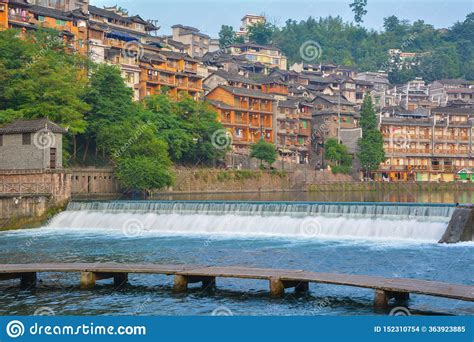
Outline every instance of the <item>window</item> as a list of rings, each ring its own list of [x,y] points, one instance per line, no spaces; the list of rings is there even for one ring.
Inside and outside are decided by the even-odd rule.
[[[133,76],[135,76],[133,72],[126,72],[126,82],[130,84],[134,84],[135,82],[135,77]]]
[[[41,22],[44,22],[45,21],[45,17],[43,16],[38,16],[38,20]]]
[[[25,145],[31,145],[31,134],[29,133],[23,133],[22,136],[22,144]]]
[[[66,24],[64,20],[56,19],[56,25],[59,26],[65,26]]]

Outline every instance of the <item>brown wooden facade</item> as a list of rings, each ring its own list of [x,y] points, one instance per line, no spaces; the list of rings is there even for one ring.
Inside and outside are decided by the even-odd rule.
[[[217,111],[219,115],[219,120],[232,135],[233,145],[237,148],[244,148],[251,144],[258,142],[262,138],[268,142],[275,143],[275,112],[276,108],[273,96],[264,93],[260,91],[226,86],[219,86],[209,92],[206,98]]]

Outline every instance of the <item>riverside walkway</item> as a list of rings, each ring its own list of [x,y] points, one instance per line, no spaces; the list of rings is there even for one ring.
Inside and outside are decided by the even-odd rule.
[[[151,264],[82,263],[51,263],[47,264],[6,264],[0,265],[0,280],[20,279],[22,287],[32,288],[36,285],[38,273],[79,273],[81,289],[93,289],[97,280],[113,279],[115,285],[119,286],[128,282],[128,274],[156,274],[174,276],[174,292],[186,292],[190,283],[201,283],[203,287],[216,287],[216,278],[256,279],[269,281],[270,296],[277,298],[284,296],[286,288],[294,288],[296,292],[309,292],[309,283],[318,283],[348,286],[371,289],[375,289],[374,302],[375,308],[386,308],[390,299],[394,298],[397,301],[407,300],[410,293],[426,295],[474,302],[474,286],[453,284],[423,280],[396,278],[388,278],[373,276],[311,272],[300,270],[272,269],[232,266],[226,267],[220,266],[173,265]]]

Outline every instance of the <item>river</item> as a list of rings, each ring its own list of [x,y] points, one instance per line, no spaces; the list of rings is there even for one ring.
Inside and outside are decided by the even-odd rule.
[[[366,205],[310,207],[303,208],[289,204],[256,204],[236,203],[226,206],[186,204],[172,205],[160,202],[113,202],[76,203],[41,229],[0,232],[0,263],[67,262],[113,262],[224,265],[240,265],[252,267],[303,269],[312,271],[413,278],[474,285],[474,244],[439,245],[436,241],[445,229],[452,211],[452,206],[416,206],[406,205],[384,206],[371,212]],[[375,312],[372,305],[373,291],[348,287],[312,284],[309,295],[290,295],[283,299],[269,299],[267,281],[218,279],[216,290],[203,293],[199,287],[194,287],[186,294],[173,294],[171,277],[147,275],[130,275],[130,285],[116,290],[110,281],[102,281],[96,290],[79,291],[79,276],[71,274],[41,274],[39,286],[31,291],[19,291],[15,281],[0,283],[0,315],[31,315],[37,312],[53,313],[57,315],[210,315],[218,309],[237,315],[362,315],[385,314],[389,312]],[[414,295],[407,304],[412,313],[436,313],[474,315],[474,304],[465,302]],[[211,197],[184,197],[184,199],[275,201],[289,200],[292,193],[279,194],[245,194]],[[472,194],[439,194],[412,195],[420,202],[471,202]],[[344,198],[348,201],[390,201],[390,194],[373,194],[363,200],[353,194]],[[328,194],[306,194],[291,199],[329,201]],[[183,196],[165,197],[176,201]]]

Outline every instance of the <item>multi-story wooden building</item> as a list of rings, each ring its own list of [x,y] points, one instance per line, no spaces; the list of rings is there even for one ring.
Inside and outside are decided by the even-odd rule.
[[[249,28],[254,25],[261,24],[265,24],[266,20],[265,16],[249,14],[246,14],[241,20],[241,24],[240,31],[237,32],[237,35],[246,38]]]
[[[275,143],[276,111],[276,104],[273,95],[268,94],[258,90],[226,86],[218,86],[209,92],[206,97],[209,102],[217,111],[219,115],[219,120],[232,135],[233,141],[233,146],[235,150],[247,151],[250,144],[256,143],[262,138],[268,142]]]
[[[188,45],[190,50],[189,51],[190,56],[195,57],[202,58],[205,54],[209,52],[210,37],[202,32],[198,29],[193,27],[181,25],[173,25],[172,28],[172,39],[181,43]]]
[[[8,28],[8,15],[9,13],[8,0],[0,0],[0,31]]]
[[[4,9],[3,14],[2,19],[8,12],[7,19],[0,20],[0,25],[9,28],[14,28],[19,29],[25,32],[39,28],[45,28],[57,30],[59,35],[70,49],[77,52],[86,54],[87,50],[87,17],[82,11],[86,2],[84,1],[72,1],[67,4],[53,1],[46,3],[40,0],[10,0],[1,4]]]
[[[384,137],[384,147],[387,159],[376,174],[378,177],[382,177],[386,180],[397,181],[450,181],[454,180],[456,172],[461,169],[474,166],[473,127],[474,107],[452,107],[441,107],[431,110],[431,115],[422,115],[414,113],[396,113],[389,117],[381,117],[381,130]]]
[[[186,94],[197,100],[202,97],[202,77],[198,75],[198,61],[185,54],[146,47],[146,52],[140,59],[140,67],[141,71],[140,78],[140,98],[147,96],[159,94],[165,91],[172,97],[177,99],[182,94]]]
[[[460,79],[444,79],[435,81],[429,85],[429,92],[430,100],[441,106],[445,106],[452,101],[463,101],[469,103],[474,104],[474,83],[466,80]]]
[[[270,46],[266,46],[260,45],[253,43],[246,43],[242,44],[235,44],[231,45],[229,49],[231,55],[235,55],[244,56],[248,60],[252,62],[259,62],[265,65],[269,69],[274,68],[278,68],[283,70],[287,70],[287,59],[278,48]]]
[[[316,95],[312,102],[314,109],[312,113],[312,123],[314,139],[313,140],[313,153],[311,158],[316,167],[324,167],[325,142],[331,138],[337,139],[343,143],[342,138],[342,131],[347,130],[351,131],[357,128],[360,115],[355,108],[355,103],[350,102],[342,95],[322,95]]]
[[[314,107],[311,103],[298,99],[290,99],[285,101],[278,101],[277,120],[277,147],[281,158],[286,161],[294,162],[300,164],[305,164],[309,163],[310,152],[311,148],[311,124],[312,114]]]

